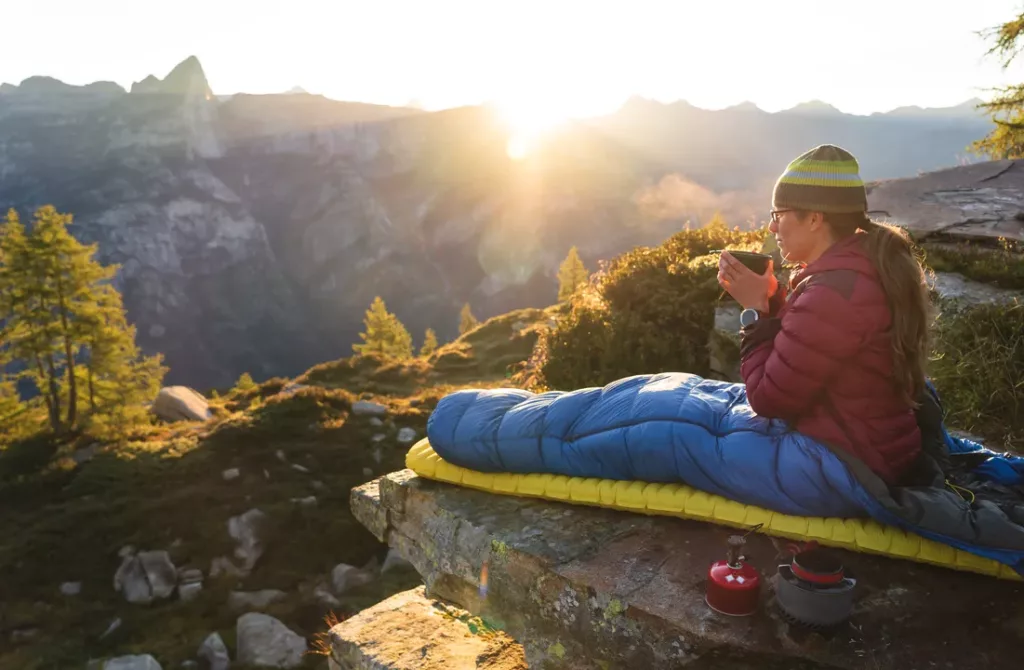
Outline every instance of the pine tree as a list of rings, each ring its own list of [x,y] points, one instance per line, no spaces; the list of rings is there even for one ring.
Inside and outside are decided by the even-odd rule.
[[[395,315],[388,311],[385,303],[381,297],[377,295],[365,315],[364,322],[365,331],[360,333],[362,343],[353,344],[353,349],[358,355],[375,354],[386,357],[403,358],[410,358],[412,354],[412,338],[408,331]]]
[[[571,246],[567,256],[560,266],[558,274],[559,285],[558,296],[558,301],[562,302],[569,299],[579,287],[586,285],[589,279],[589,274],[578,254],[576,246]]]
[[[476,317],[472,313],[469,303],[465,303],[460,313],[459,333],[462,335],[477,327],[479,323]]]
[[[996,127],[984,138],[972,144],[971,149],[992,159],[1015,159],[1024,157],[1024,84],[1015,84],[1010,86],[997,88],[998,94],[988,102],[982,103],[978,106],[990,112]],[[988,31],[988,37],[994,38],[994,43],[987,53],[990,55],[997,54],[1002,60],[1003,69],[1009,66],[1020,52],[1019,42],[1024,33],[1024,12],[1009,21]]]
[[[247,372],[243,372],[235,383],[233,390],[242,392],[250,390],[256,386],[256,384],[251,375]]]
[[[32,381],[41,394],[54,432],[76,428],[80,423],[82,403],[87,402],[90,415],[113,412],[126,420],[142,417],[144,402],[156,394],[165,372],[161,356],[142,358],[135,344],[135,331],[127,322],[120,295],[110,283],[117,266],[104,267],[95,260],[96,245],[82,245],[66,230],[72,219],[49,205],[36,210],[31,232],[26,233],[15,212],[9,212],[0,235],[0,305],[5,310],[0,329],[4,360],[18,360],[27,368],[19,375]]]
[[[433,353],[438,348],[438,343],[435,331],[431,328],[427,328],[424,337],[424,341],[419,353],[421,357],[426,357]]]

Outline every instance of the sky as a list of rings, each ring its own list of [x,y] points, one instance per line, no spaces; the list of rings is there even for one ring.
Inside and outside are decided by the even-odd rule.
[[[905,105],[950,106],[974,97],[988,97],[990,88],[1024,80],[1024,57],[1004,72],[997,56],[986,56],[988,41],[976,32],[998,25],[1024,11],[1021,0],[862,0],[840,3],[817,0],[540,0],[287,0],[179,0],[160,2],[129,0],[0,0],[0,21],[5,27],[0,56],[0,82],[18,83],[31,75],[47,75],[75,85],[112,80],[127,88],[152,73],[161,78],[186,57],[197,55],[216,94],[282,92],[295,86],[336,99],[438,108],[495,101],[522,117],[583,116],[611,112],[633,94],[670,103],[680,99],[711,110],[750,100],[766,111],[777,111],[811,99],[823,100],[848,113],[866,114]]]

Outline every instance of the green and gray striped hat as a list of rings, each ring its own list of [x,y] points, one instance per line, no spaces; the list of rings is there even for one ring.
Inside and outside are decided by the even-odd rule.
[[[794,209],[832,213],[848,213],[867,212],[866,190],[859,174],[859,166],[855,157],[840,147],[826,144],[811,149],[791,162],[776,183],[773,195],[773,209]]]

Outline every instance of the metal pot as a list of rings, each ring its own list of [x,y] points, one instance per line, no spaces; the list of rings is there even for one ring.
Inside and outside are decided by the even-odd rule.
[[[840,573],[837,580],[826,583],[819,583],[802,579],[795,574],[794,569],[805,572],[795,560],[794,565],[786,564],[779,565],[776,587],[776,601],[781,610],[797,623],[816,628],[828,628],[839,624],[848,619],[853,609],[856,580]]]

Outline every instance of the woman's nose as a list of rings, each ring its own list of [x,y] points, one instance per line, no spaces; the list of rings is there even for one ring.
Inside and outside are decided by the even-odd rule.
[[[769,222],[768,228],[770,232],[774,233],[778,233],[778,225],[776,220],[773,217]]]

